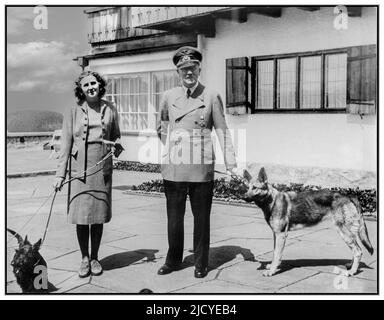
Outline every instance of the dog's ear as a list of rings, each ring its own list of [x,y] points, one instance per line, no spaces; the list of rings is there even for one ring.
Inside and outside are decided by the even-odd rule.
[[[252,176],[251,175],[248,171],[248,170],[245,169],[243,173],[243,177],[249,182],[252,180]]]
[[[268,181],[267,175],[265,170],[264,167],[262,167],[259,172],[258,177],[258,181],[262,183],[264,183]]]
[[[17,239],[19,246],[22,246],[23,244],[23,238],[16,232],[8,228],[7,229],[8,233],[9,232]]]
[[[33,246],[33,250],[38,251],[40,248],[42,241],[41,237]]]

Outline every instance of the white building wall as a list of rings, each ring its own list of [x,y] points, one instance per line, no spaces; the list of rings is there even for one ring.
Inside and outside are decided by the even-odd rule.
[[[293,166],[312,166],[376,171],[376,115],[361,117],[357,115],[340,114],[275,114],[258,114],[238,116],[227,115],[229,126],[236,130],[245,129],[247,134],[246,157],[248,162],[272,163]],[[294,8],[284,8],[279,19],[256,14],[250,14],[246,23],[224,20],[217,20],[215,38],[199,37],[199,45],[204,55],[202,76],[203,82],[219,92],[225,100],[225,59],[235,57],[269,55],[321,50],[359,45],[375,44],[377,36],[376,15],[376,8],[363,8],[361,17],[348,17],[348,30],[336,30],[333,25],[334,18],[333,7],[327,7],[313,12],[309,12]]]
[[[234,130],[235,147],[241,161],[277,164],[293,166],[311,166],[376,171],[376,115],[361,117],[357,115],[340,114],[258,114],[238,116],[226,115],[230,129]],[[376,43],[376,8],[363,8],[362,17],[348,18],[348,30],[336,30],[333,26],[334,17],[332,6],[318,11],[310,12],[294,8],[284,8],[280,18],[274,18],[256,14],[249,14],[247,23],[241,23],[225,20],[218,20],[216,24],[216,38],[199,37],[198,44],[203,53],[203,60],[201,80],[205,84],[219,92],[225,101],[225,59],[234,57],[267,55],[319,50]],[[171,60],[173,51],[91,60],[90,68],[103,74],[116,74],[175,69]],[[139,136],[123,132],[123,144],[126,150],[119,159],[127,160],[159,163],[160,146],[154,132]],[[217,162],[222,164],[222,155],[217,151]]]

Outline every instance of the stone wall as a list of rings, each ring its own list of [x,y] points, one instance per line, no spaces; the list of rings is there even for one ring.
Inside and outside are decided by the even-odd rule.
[[[39,146],[41,145],[43,147],[44,144],[51,141],[53,133],[52,132],[36,133],[29,133],[25,132],[27,133],[7,133],[7,149],[17,148],[15,149],[21,148]]]

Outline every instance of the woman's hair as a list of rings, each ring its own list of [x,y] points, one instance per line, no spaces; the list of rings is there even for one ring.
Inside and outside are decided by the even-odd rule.
[[[75,96],[77,99],[77,104],[80,105],[85,101],[86,97],[81,88],[81,84],[80,83],[82,79],[88,76],[94,76],[99,83],[100,84],[99,89],[99,95],[98,93],[99,98],[103,97],[106,91],[105,86],[106,88],[106,81],[102,78],[100,74],[94,71],[86,71],[82,72],[75,83],[75,87],[74,92],[75,92]]]

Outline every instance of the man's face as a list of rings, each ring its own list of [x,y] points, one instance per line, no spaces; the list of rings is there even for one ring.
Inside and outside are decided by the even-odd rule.
[[[198,80],[201,70],[200,66],[199,64],[195,64],[192,66],[190,66],[183,68],[184,67],[178,68],[178,73],[183,85],[187,88],[191,88],[195,86]]]

